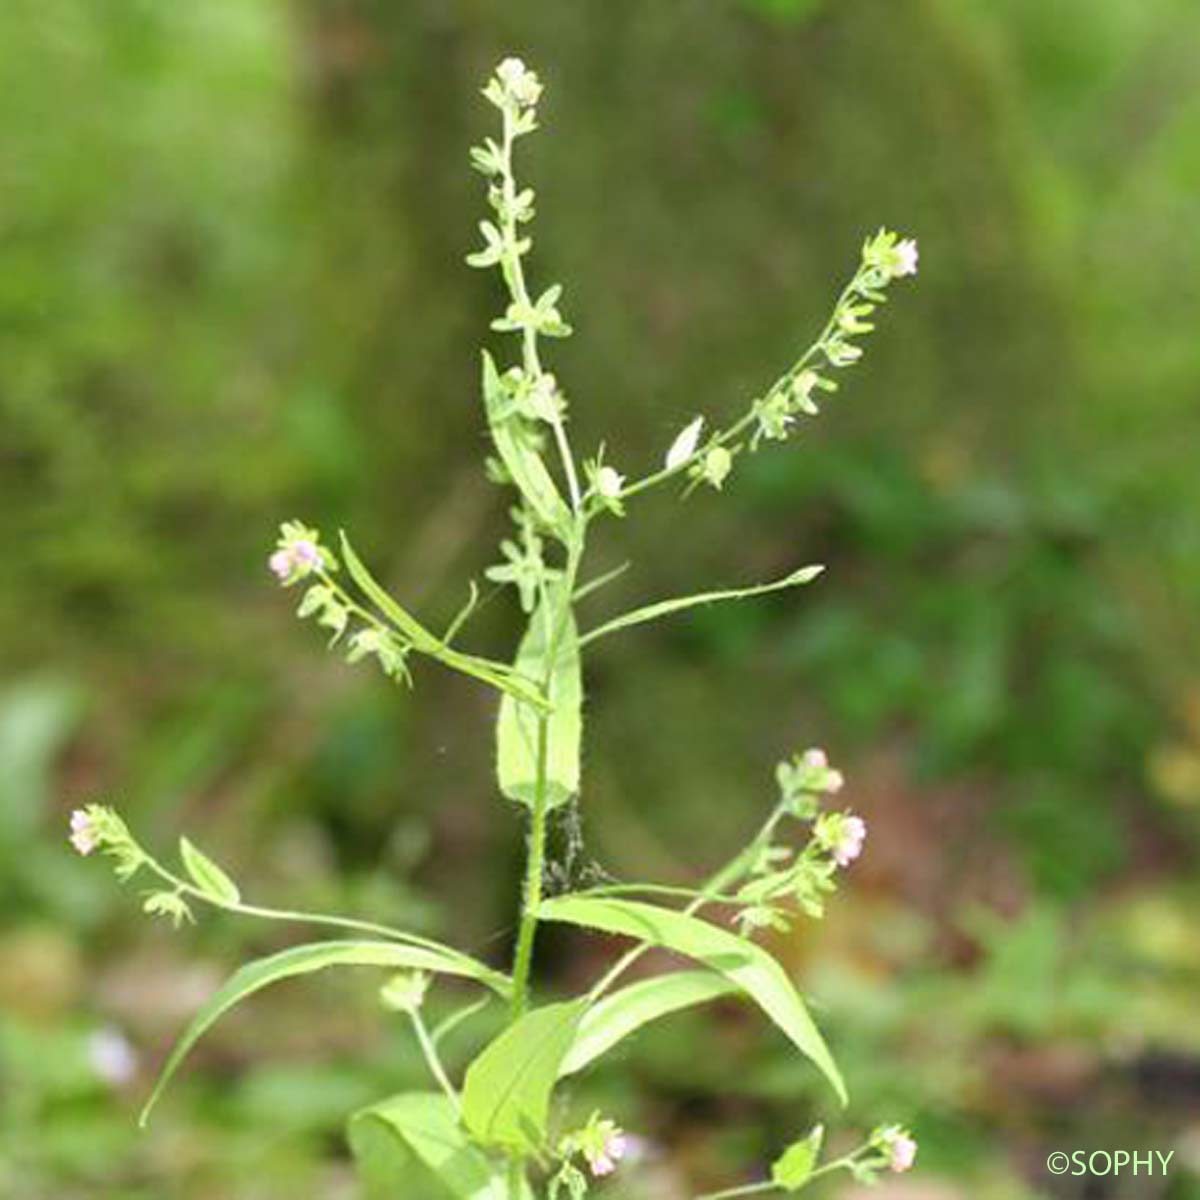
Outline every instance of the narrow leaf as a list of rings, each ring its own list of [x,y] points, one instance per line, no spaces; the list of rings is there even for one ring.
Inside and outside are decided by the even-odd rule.
[[[308,974],[333,966],[369,966],[396,969],[414,969],[473,978],[503,995],[509,992],[509,983],[506,977],[471,958],[448,948],[444,950],[384,941],[359,941],[345,940],[301,945],[244,965],[212,996],[196,1015],[172,1051],[139,1118],[139,1123],[144,1126],[158,1098],[188,1052],[216,1021],[243,999],[282,979]]]
[[[354,1113],[348,1125],[349,1141],[367,1187],[368,1199],[397,1196],[402,1185],[406,1194],[416,1186],[421,1175],[438,1184],[438,1194],[461,1200],[509,1200],[502,1169],[469,1141],[448,1098],[438,1093],[405,1093]]]
[[[559,638],[549,693],[551,708],[547,723],[546,811],[566,803],[580,789],[582,722],[582,684],[578,637],[573,611],[568,609]],[[497,723],[497,774],[503,796],[532,807],[536,804],[538,765],[539,714],[533,707],[507,693],[502,697]],[[515,671],[526,678],[538,680],[546,679],[548,655],[555,635],[541,603],[532,614],[515,663]],[[552,586],[548,591],[552,620],[560,620],[561,586]]]
[[[477,1141],[523,1153],[538,1151],[544,1141],[550,1098],[563,1058],[572,1045],[583,1010],[583,1001],[558,1003],[531,1010],[504,1031],[481,1052],[466,1071],[462,1098],[464,1123]]]
[[[514,484],[546,527],[561,532],[570,521],[569,511],[540,455],[520,433],[520,428],[507,412],[507,397],[499,373],[491,356],[484,350],[483,355],[482,388],[490,432],[498,453]]]
[[[801,1051],[822,1071],[844,1104],[847,1098],[844,1082],[821,1035],[801,999],[778,961],[756,944],[688,914],[637,901],[565,896],[542,902],[538,909],[540,917],[636,938],[690,957],[730,980],[750,996]]]
[[[769,583],[742,588],[714,591],[665,600],[624,614],[581,636],[579,640],[580,647],[607,635],[632,626],[652,621],[667,615],[701,605],[728,600],[744,599],[808,583],[822,573],[824,566],[812,565],[800,569],[781,579]]]
[[[372,576],[349,542],[344,532],[340,532],[340,539],[342,554],[350,575],[366,597],[422,652],[431,653],[431,647],[438,645],[437,639],[401,606],[390,595]]]
[[[240,901],[240,892],[236,885],[226,872],[194,846],[185,836],[180,841],[180,855],[186,869],[195,885],[210,899],[220,904],[235,905]]]
[[[713,971],[698,971],[680,971],[636,982],[607,996],[585,1012],[572,1045],[560,1068],[560,1076],[567,1076],[583,1069],[625,1038],[652,1021],[683,1009],[740,991],[737,984]]]

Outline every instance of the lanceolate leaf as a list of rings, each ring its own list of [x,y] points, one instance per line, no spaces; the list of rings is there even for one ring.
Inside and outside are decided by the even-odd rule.
[[[549,696],[551,707],[546,730],[546,811],[566,803],[580,788],[582,721],[582,683],[578,639],[573,613],[568,609],[561,630],[550,629],[543,604],[534,610],[517,655],[515,670],[526,678],[541,680],[546,677],[546,659],[556,634],[558,643]],[[538,764],[539,715],[531,706],[507,694],[502,697],[497,725],[497,771],[501,792],[508,798],[532,807],[536,804]],[[561,602],[561,585],[548,588],[553,621],[563,620],[556,614]]]
[[[507,666],[454,650],[427,629],[409,613],[376,581],[357,554],[343,531],[340,537],[342,555],[351,576],[363,593],[417,651],[436,659],[445,665],[486,682],[508,694],[522,697],[532,705],[544,706],[543,698],[534,683],[510,672]]]
[[[233,905],[238,903],[240,899],[239,889],[228,875],[214,862],[196,848],[187,838],[180,838],[180,855],[185,867],[196,886],[209,898],[217,903]]]
[[[482,384],[485,406],[492,438],[501,459],[514,484],[542,523],[549,529],[561,532],[569,521],[570,514],[549,472],[537,451],[522,434],[517,418],[507,411],[508,401],[499,373],[491,356],[484,350]]]
[[[786,577],[769,583],[737,589],[714,591],[665,600],[624,614],[582,635],[580,639],[580,647],[612,633],[697,606],[722,601],[748,598],[808,583],[817,577],[825,568],[820,565],[811,565],[799,569]]]
[[[158,1098],[188,1052],[216,1021],[244,998],[280,980],[315,972],[332,966],[367,966],[397,969],[415,969],[472,978],[505,995],[509,990],[509,981],[506,977],[469,957],[449,949],[443,950],[384,941],[360,941],[344,940],[301,945],[247,964],[238,970],[202,1007],[172,1051],[140,1116],[139,1123],[144,1126]]]
[[[580,1071],[628,1036],[650,1022],[683,1009],[740,991],[736,983],[711,971],[679,971],[636,982],[611,994],[586,1011],[579,1025],[575,1040],[561,1066],[559,1075],[566,1076]]]
[[[469,1141],[448,1098],[438,1093],[405,1093],[354,1113],[349,1123],[348,1136],[371,1200],[395,1197],[413,1192],[425,1196],[439,1195],[456,1200],[509,1200],[502,1167]],[[430,1186],[421,1190],[418,1182],[423,1175]]]
[[[777,960],[756,944],[702,920],[678,911],[636,901],[565,896],[542,902],[538,913],[543,920],[559,921],[631,937],[669,949],[700,962],[730,980],[750,996],[803,1053],[823,1072],[844,1104],[847,1096],[842,1077],[823,1039],[796,990]]]
[[[544,1140],[551,1093],[560,1072],[562,1060],[574,1041],[585,1002],[577,1001],[554,1004],[531,1010],[504,1031],[481,1052],[466,1071],[463,1090],[463,1120],[478,1142],[526,1153],[540,1149]]]

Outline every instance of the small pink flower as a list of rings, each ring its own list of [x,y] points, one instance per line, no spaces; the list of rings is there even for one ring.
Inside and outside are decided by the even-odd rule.
[[[825,791],[830,794],[835,794],[841,791],[844,786],[844,775],[838,770],[834,769],[830,769],[827,774],[825,780]]]
[[[803,765],[808,768],[815,770],[820,769],[824,770],[828,768],[828,759],[826,753],[821,749],[817,748],[813,748],[806,751],[802,758]]]
[[[895,248],[895,265],[892,273],[897,277],[917,274],[918,268],[918,245],[915,239],[907,238],[898,243]]]
[[[905,1133],[897,1132],[889,1140],[888,1144],[889,1160],[888,1165],[893,1172],[900,1173],[910,1170],[914,1164],[918,1147],[916,1141]]]
[[[859,816],[849,815],[842,819],[836,838],[831,847],[833,858],[839,867],[845,867],[860,856],[867,831],[866,824]]]
[[[604,1122],[604,1131],[602,1140],[599,1145],[585,1148],[585,1157],[594,1176],[601,1177],[611,1174],[616,1168],[617,1164],[625,1155],[629,1149],[627,1135],[611,1122]]]
[[[293,563],[291,551],[280,549],[272,554],[268,561],[269,569],[282,581],[286,581],[292,572]]]
[[[70,819],[70,841],[79,854],[86,856],[91,853],[98,845],[98,841],[95,828],[88,814],[83,809],[77,809],[72,812]]]
[[[291,549],[293,561],[298,566],[309,569],[313,569],[322,565],[322,558],[320,550],[312,540],[302,539],[294,543]]]

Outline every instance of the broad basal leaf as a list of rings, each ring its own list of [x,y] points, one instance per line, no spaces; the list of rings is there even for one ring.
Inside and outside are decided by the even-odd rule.
[[[505,1030],[480,1053],[467,1070],[463,1091],[463,1118],[468,1129],[479,1142],[528,1153],[540,1149],[544,1140],[551,1093],[560,1072],[561,1062],[574,1041],[583,1009],[583,1001],[550,1004],[530,1011]]]
[[[356,1112],[349,1122],[348,1136],[364,1182],[368,1200],[413,1196],[415,1200],[435,1196],[460,1200],[509,1200],[502,1164],[489,1158],[481,1149],[470,1142],[449,1099],[439,1093],[405,1093]]]
[[[546,810],[564,804],[579,791],[582,729],[582,683],[578,639],[573,613],[569,609],[558,635],[556,662],[549,692],[551,710],[547,723]],[[501,791],[509,799],[535,807],[538,760],[539,715],[533,707],[507,693],[502,697],[497,726],[497,771]],[[546,659],[553,636],[542,604],[534,610],[515,663],[516,672],[527,678],[540,681],[546,677]],[[559,607],[561,586],[552,586],[548,591],[552,613]]]
[[[587,1010],[580,1022],[575,1039],[560,1069],[560,1075],[566,1076],[581,1070],[628,1036],[650,1022],[674,1012],[738,992],[740,987],[732,981],[711,971],[679,971],[636,982],[612,993]]]
[[[458,951],[384,941],[364,941],[344,940],[301,945],[247,964],[238,970],[202,1007],[172,1051],[140,1116],[139,1123],[144,1126],[155,1103],[187,1053],[217,1020],[243,999],[279,980],[315,972],[332,966],[367,966],[397,969],[413,969],[472,978],[505,995],[509,990],[508,978]]]
[[[540,919],[565,922],[634,938],[675,951],[700,962],[736,984],[751,997],[800,1050],[819,1067],[844,1103],[847,1097],[842,1077],[804,1004],[780,964],[762,948],[730,932],[685,913],[637,901],[565,896],[543,902],[539,908]]]

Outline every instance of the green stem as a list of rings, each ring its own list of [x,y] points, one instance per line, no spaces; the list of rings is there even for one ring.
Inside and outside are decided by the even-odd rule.
[[[522,900],[522,912],[513,969],[512,1019],[516,1020],[525,1012],[537,921],[537,912],[541,899],[545,855],[548,741],[548,718],[539,716],[537,730],[537,752],[535,795]]]
[[[448,1099],[457,1114],[461,1114],[461,1105],[458,1094],[451,1083],[439,1057],[435,1046],[430,1036],[419,1011],[414,1008],[409,1014],[420,1047],[431,1072]]]
[[[788,1190],[769,1180],[752,1184],[739,1186],[695,1197],[695,1200],[731,1200],[736,1197]],[[871,1149],[868,1142],[851,1153],[822,1165],[811,1172],[800,1188],[791,1191],[802,1190],[819,1177],[829,1174],[837,1170],[846,1169],[852,1166],[858,1158]]]
[[[744,875],[760,847],[768,841],[787,810],[778,804],[750,843],[707,881],[703,888],[683,911],[687,915],[693,915],[705,904],[718,901],[724,892]],[[590,1003],[594,1003],[633,965],[651,948],[651,943],[645,942],[626,952],[594,986],[589,994]]]
[[[745,431],[758,418],[753,405],[750,410],[730,426],[702,445],[687,459],[673,467],[665,467],[623,488],[619,496],[619,500],[624,500],[684,472],[713,447],[728,444]],[[820,336],[791,367],[785,374],[778,378],[768,391],[768,395],[803,371],[824,348],[837,323],[839,313],[858,287],[862,272],[860,268],[849,283],[844,287]]]
[[[502,187],[504,198],[501,231],[506,250],[503,273],[515,301],[526,308],[532,306],[520,255],[517,251],[518,234],[516,221],[512,214],[515,210],[516,184],[512,161],[514,139],[514,111],[505,107],[503,115],[502,163],[503,167]],[[577,515],[581,512],[582,500],[576,469],[561,415],[550,421],[566,479],[573,512]],[[528,324],[523,330],[523,358],[527,375],[535,379],[544,373],[537,347],[537,330]]]
[[[730,1200],[730,1198],[760,1194],[779,1190],[772,1181],[763,1181],[758,1183],[727,1189],[712,1193],[707,1193],[696,1198],[696,1200]]]
[[[182,879],[147,855],[144,860],[146,865],[178,891],[223,910],[245,916],[282,921],[321,925],[369,933],[444,953],[449,949],[437,941],[381,924],[328,914],[276,909],[219,900]]]
[[[522,909],[513,969],[512,1017],[514,1021],[524,1013],[527,1003],[545,862],[548,808],[548,762],[549,716],[539,715],[537,731],[535,793],[522,902]],[[563,580],[559,592],[561,607],[555,618],[555,624],[547,649],[544,690],[553,703],[552,689],[555,666],[572,608],[572,598],[582,556],[586,530],[586,521],[581,515],[572,534]]]

